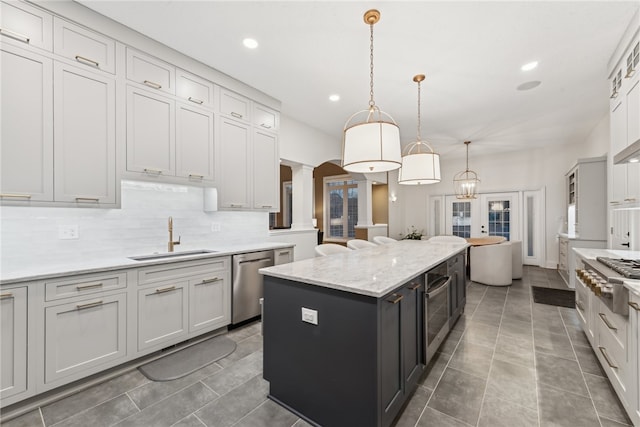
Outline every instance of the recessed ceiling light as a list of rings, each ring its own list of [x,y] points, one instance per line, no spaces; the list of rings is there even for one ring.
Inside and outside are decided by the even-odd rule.
[[[522,66],[521,69],[523,71],[529,71],[534,69],[538,66],[538,62],[537,61],[533,61]]]
[[[333,94],[329,96],[329,100],[333,102],[336,102],[340,100],[340,96],[337,94]]]
[[[629,163],[636,163],[640,162],[640,159],[636,158],[631,158],[630,160],[629,158]]]
[[[521,85],[517,86],[517,90],[522,91],[530,90],[531,89],[535,88],[541,84],[541,81],[531,81],[520,84]]]
[[[245,38],[243,41],[243,45],[248,48],[250,49],[254,49],[258,47],[258,43],[255,39],[249,38]]]

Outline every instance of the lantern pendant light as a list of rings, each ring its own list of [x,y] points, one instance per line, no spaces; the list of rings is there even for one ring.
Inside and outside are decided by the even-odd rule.
[[[421,116],[420,111],[421,103],[420,99],[421,83],[425,78],[425,75],[420,74],[413,77],[413,81],[418,83],[418,98],[417,139],[406,147],[402,159],[402,165],[399,174],[398,184],[411,185],[418,185],[438,183],[441,179],[439,154],[435,153],[430,145],[421,139]]]
[[[465,171],[460,172],[455,175],[453,180],[454,184],[454,187],[457,199],[473,199],[477,198],[478,185],[480,181],[477,176],[477,173],[469,169],[468,162],[468,154],[470,141],[465,141],[466,149],[466,167]]]
[[[397,169],[401,166],[401,150],[399,128],[391,116],[379,109],[375,104],[373,86],[373,26],[380,20],[380,13],[376,10],[369,10],[364,15],[364,22],[370,26],[370,95],[369,106],[366,110],[358,111],[347,120],[343,130],[342,166],[347,172],[366,173],[384,172]]]

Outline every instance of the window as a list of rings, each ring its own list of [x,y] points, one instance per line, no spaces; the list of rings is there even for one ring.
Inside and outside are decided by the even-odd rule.
[[[342,178],[338,179],[326,180],[326,193],[327,195],[326,212],[328,236],[330,238],[351,238],[355,237],[355,228],[358,218],[358,195],[357,182],[352,180]]]
[[[488,202],[488,216],[489,236],[503,236],[508,240],[510,240],[510,200],[505,200],[503,201],[492,201]]]
[[[459,237],[467,238],[471,237],[471,202],[452,202],[452,234]]]

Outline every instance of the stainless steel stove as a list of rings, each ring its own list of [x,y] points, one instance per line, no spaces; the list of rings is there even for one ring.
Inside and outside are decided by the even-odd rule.
[[[619,258],[597,257],[597,261],[604,264],[612,270],[626,278],[635,279],[640,279],[640,260],[624,259]]]

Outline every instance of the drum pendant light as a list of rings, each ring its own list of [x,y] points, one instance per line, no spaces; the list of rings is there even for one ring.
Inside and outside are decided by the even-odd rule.
[[[435,153],[430,145],[421,139],[421,100],[420,96],[421,88],[421,82],[425,79],[425,75],[420,74],[413,77],[413,81],[418,83],[418,98],[417,137],[416,141],[409,144],[405,149],[402,159],[402,165],[399,172],[398,184],[411,185],[420,185],[438,183],[441,179],[439,154]]]
[[[373,26],[380,20],[380,13],[376,10],[368,10],[364,16],[364,22],[370,26],[370,95],[369,106],[366,110],[358,111],[347,120],[343,130],[342,166],[347,172],[366,173],[384,172],[397,169],[401,166],[401,150],[399,128],[391,116],[379,109],[374,102],[373,63]]]
[[[469,169],[468,162],[469,145],[472,141],[465,141],[466,149],[466,167],[465,171],[460,172],[455,175],[453,180],[455,192],[457,199],[477,199],[478,185],[480,181],[477,176],[477,173]]]

